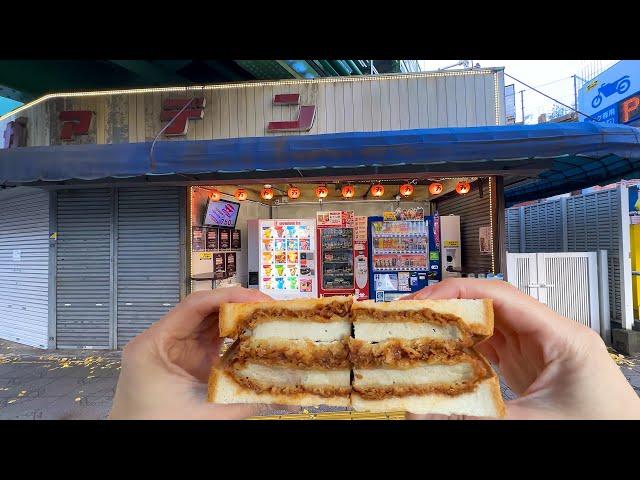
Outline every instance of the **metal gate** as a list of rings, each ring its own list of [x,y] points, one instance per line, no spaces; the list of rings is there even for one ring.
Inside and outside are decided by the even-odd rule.
[[[599,299],[608,294],[606,285],[600,282],[598,272],[599,261],[597,252],[565,253],[508,253],[507,258],[507,280],[520,290],[547,305],[556,312],[591,328],[605,337],[610,318],[601,318],[608,316],[608,308],[601,308],[608,304],[607,299],[603,298],[602,306]]]
[[[7,192],[0,196],[0,290],[0,338],[40,348],[48,348],[48,266],[49,244],[49,193],[38,189],[18,188],[16,192]]]
[[[112,189],[79,189],[57,192],[57,202],[56,303],[56,348],[87,348],[106,349],[110,348],[112,331],[111,322],[111,278],[112,234],[111,224],[112,210]]]
[[[181,267],[180,230],[180,197],[182,190],[177,188],[130,188],[117,190],[117,276],[117,306],[116,310],[117,326],[117,348],[122,348],[130,340],[160,318],[180,300],[180,273]]]

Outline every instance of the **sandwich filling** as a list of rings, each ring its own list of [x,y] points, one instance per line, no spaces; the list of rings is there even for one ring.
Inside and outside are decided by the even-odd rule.
[[[267,340],[248,338],[240,342],[235,357],[236,362],[242,362],[248,359],[266,365],[296,368],[312,368],[321,369],[350,368],[348,343],[348,339],[345,337],[339,341],[329,342],[316,342],[309,340],[288,340],[273,338]]]

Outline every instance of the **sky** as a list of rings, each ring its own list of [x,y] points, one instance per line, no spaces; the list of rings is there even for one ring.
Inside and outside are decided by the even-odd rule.
[[[15,101],[4,97],[0,97],[0,115],[2,115],[16,108],[20,105],[23,104]]]
[[[510,75],[534,87],[548,95],[572,107],[574,106],[574,87],[572,75],[576,75],[587,80],[598,74],[619,60],[472,60],[473,64],[479,63],[481,67],[505,67],[505,73]],[[538,116],[542,113],[550,113],[554,105],[553,101],[515,81],[505,75],[505,85],[515,84],[516,98],[516,118],[518,122],[522,121],[522,112],[521,101],[523,98],[526,123],[538,123]],[[420,65],[423,71],[436,70],[454,64],[460,60],[419,60]],[[579,90],[582,83],[579,79],[576,86]],[[524,93],[520,94],[523,89]]]

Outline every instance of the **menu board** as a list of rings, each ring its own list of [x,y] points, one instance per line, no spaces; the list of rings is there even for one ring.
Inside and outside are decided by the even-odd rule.
[[[241,248],[241,231],[234,228],[231,232],[231,248],[233,249],[240,250]]]
[[[218,228],[212,227],[208,227],[206,234],[206,250],[216,250],[219,248],[218,239]]]
[[[315,297],[315,222],[311,220],[261,220],[260,225],[260,290],[276,298]]]
[[[226,271],[229,276],[235,275],[236,271],[236,252],[226,252]]]
[[[356,216],[354,219],[354,243],[367,243],[367,216]]]
[[[335,226],[352,227],[354,220],[354,211],[324,211],[322,212],[317,212],[316,216],[316,220],[317,226]]]
[[[219,230],[219,249],[227,249],[231,248],[231,229],[221,228]]]
[[[225,253],[213,253],[213,265],[215,277],[217,279],[221,279],[226,278]]]
[[[205,251],[205,233],[206,229],[202,227],[196,226],[192,226],[192,251],[194,252]]]

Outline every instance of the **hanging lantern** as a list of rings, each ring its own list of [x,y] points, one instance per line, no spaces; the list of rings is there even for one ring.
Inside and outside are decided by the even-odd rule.
[[[248,198],[248,194],[246,190],[241,188],[238,188],[234,193],[234,197],[239,200],[242,201],[246,200]]]
[[[221,198],[221,193],[219,190],[215,189],[211,189],[210,192],[209,196],[210,200],[215,201],[219,201]]]
[[[274,197],[274,192],[270,185],[265,185],[263,189],[262,189],[260,193],[261,197],[265,200],[270,200]]]
[[[400,194],[404,197],[408,197],[412,195],[414,191],[414,189],[413,185],[407,183],[400,186]]]
[[[321,199],[326,198],[329,192],[328,188],[324,185],[323,185],[316,187],[315,193],[317,197],[317,198]]]
[[[461,195],[467,194],[470,191],[471,187],[469,182],[463,181],[465,182],[458,182],[456,185],[456,192]]]
[[[371,186],[371,192],[374,197],[380,197],[384,195],[384,191],[385,191],[384,187],[381,183],[377,183]]]
[[[295,199],[300,198],[301,192],[299,188],[294,186],[290,186],[287,191],[288,198]]]
[[[341,192],[344,198],[351,198],[353,197],[355,193],[355,189],[353,185],[346,185],[342,187]]]
[[[443,185],[440,183],[436,182],[429,184],[428,190],[430,194],[435,195],[441,194],[443,191]]]

